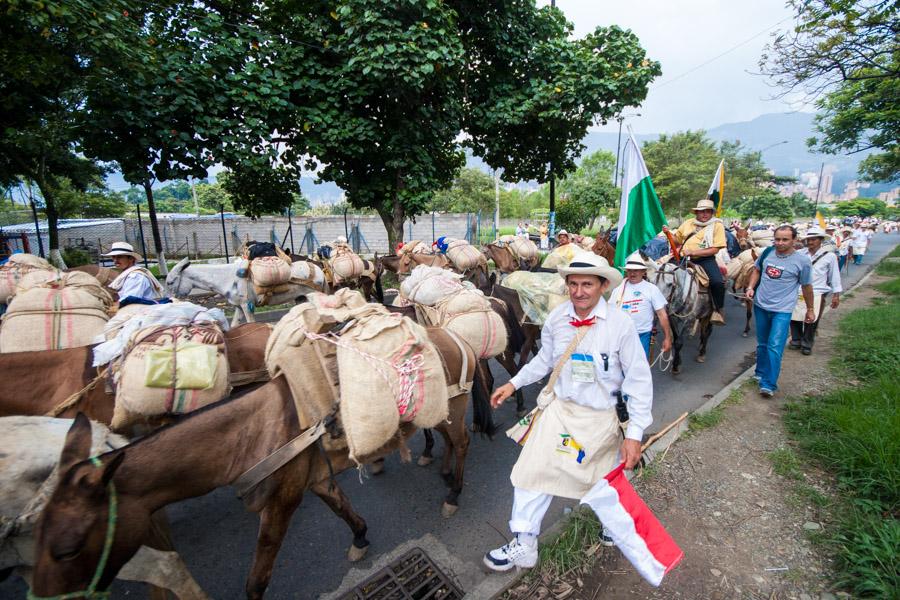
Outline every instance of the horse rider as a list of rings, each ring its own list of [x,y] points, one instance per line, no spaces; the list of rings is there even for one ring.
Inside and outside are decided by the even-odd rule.
[[[512,513],[509,526],[514,538],[508,543],[487,553],[484,558],[485,565],[495,571],[533,567],[538,561],[537,539],[543,518],[554,496],[578,499],[585,504],[597,503],[595,492],[602,487],[602,478],[621,460],[629,470],[640,460],[643,431],[652,423],[651,409],[653,388],[650,370],[633,322],[621,311],[613,309],[603,298],[604,291],[621,282],[621,274],[603,258],[592,253],[580,253],[568,266],[557,268],[567,284],[569,299],[550,312],[542,330],[540,352],[509,381],[494,392],[490,400],[494,408],[523,387],[540,380],[552,371],[549,382],[538,397],[540,413],[528,435],[510,478],[514,488]],[[613,546],[613,540],[605,529],[600,543]]]
[[[681,255],[690,259],[692,263],[702,268],[708,274],[710,294],[714,307],[710,322],[715,325],[725,325],[724,311],[725,282],[716,260],[716,254],[728,245],[724,226],[721,220],[713,217],[715,206],[712,200],[702,199],[693,209],[696,218],[684,222],[674,233],[676,243],[681,245]],[[663,230],[669,233],[669,228],[664,226]]]
[[[747,298],[753,300],[756,323],[757,355],[755,377],[759,382],[759,393],[769,399],[777,389],[777,380],[780,374],[783,351],[789,332],[793,312],[797,303],[798,291],[802,291],[805,313],[803,321],[808,324],[816,320],[813,302],[812,265],[808,253],[796,251],[794,245],[797,235],[796,230],[788,224],[777,228],[774,233],[774,245],[761,254],[751,272],[746,290]]]
[[[143,258],[134,249],[131,244],[124,242],[113,242],[109,252],[101,256],[112,258],[116,269],[122,271],[108,286],[119,294],[119,308],[132,304],[156,304],[164,298],[164,289],[151,272],[144,267],[137,264]]]
[[[646,355],[650,357],[650,348],[654,317],[658,318],[664,334],[662,353],[671,350],[673,338],[666,308],[668,303],[658,287],[645,279],[648,267],[638,251],[627,258],[625,266],[625,280],[611,292],[610,298],[617,306],[630,316],[633,321]]]
[[[558,243],[558,247],[566,245],[570,243],[571,239],[569,234],[566,229],[562,229],[557,233],[556,238]]]
[[[818,323],[821,318],[829,294],[831,295],[830,306],[832,310],[838,308],[842,289],[840,271],[837,256],[823,245],[826,234],[818,227],[811,227],[805,234],[804,239],[812,267],[813,305],[815,310],[815,320],[809,323],[804,323],[802,296],[798,301],[792,315],[790,325],[791,337],[789,348],[801,350],[803,356],[811,354]]]

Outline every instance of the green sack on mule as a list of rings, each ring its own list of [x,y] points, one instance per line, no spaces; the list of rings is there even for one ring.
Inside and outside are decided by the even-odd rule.
[[[208,389],[215,383],[217,361],[217,350],[215,346],[196,342],[180,342],[176,345],[148,350],[145,360],[145,386],[156,388],[193,389]]]

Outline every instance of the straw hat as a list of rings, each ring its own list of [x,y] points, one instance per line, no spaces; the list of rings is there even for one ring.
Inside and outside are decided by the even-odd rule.
[[[565,235],[571,237],[568,231],[564,229],[560,229],[556,234],[556,239],[558,240],[560,236]]]
[[[115,242],[111,245],[110,252],[101,255],[105,257],[130,256],[138,261],[142,260],[141,255],[134,251],[134,249],[132,245],[126,242]]]
[[[812,238],[823,238],[827,237],[826,233],[818,226],[814,226],[808,228],[803,237],[804,240]]]
[[[633,269],[634,270],[642,269],[647,271],[648,267],[644,261],[639,252],[635,252],[627,258],[624,268],[627,270]]]
[[[615,268],[610,266],[606,259],[591,252],[578,252],[567,266],[558,268],[558,273],[565,278],[569,275],[594,275],[609,280],[613,289],[621,283],[623,278],[621,273]]]
[[[713,201],[708,199],[701,199],[697,204],[692,210],[696,212],[696,211],[707,210],[715,210],[715,205]]]

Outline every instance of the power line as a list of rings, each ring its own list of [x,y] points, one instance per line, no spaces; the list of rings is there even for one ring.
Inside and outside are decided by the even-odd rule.
[[[793,16],[789,16],[762,30],[750,37],[700,64],[670,79],[651,86],[650,91],[654,91],[664,86],[674,82],[702,68],[724,56],[743,46],[760,36],[768,32],[777,27],[786,21],[793,19]]]

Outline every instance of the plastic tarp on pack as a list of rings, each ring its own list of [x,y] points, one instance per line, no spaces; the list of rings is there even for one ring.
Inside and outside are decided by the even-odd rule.
[[[576,244],[570,243],[556,248],[546,256],[542,264],[542,268],[557,268],[561,266],[567,266],[573,259],[575,255],[584,250]]]
[[[515,290],[518,294],[528,323],[542,326],[550,312],[560,304],[568,300],[568,294],[564,278],[557,273],[548,273],[520,271],[509,274],[501,283],[502,286]]]

